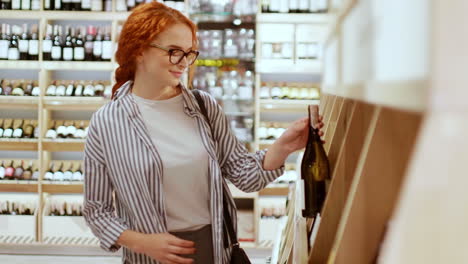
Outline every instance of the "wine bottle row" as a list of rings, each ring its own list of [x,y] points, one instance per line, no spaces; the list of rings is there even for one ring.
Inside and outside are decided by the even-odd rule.
[[[40,94],[40,88],[38,85],[38,81],[34,80],[12,80],[2,79],[0,82],[0,95],[7,96],[39,96]]]
[[[2,160],[0,166],[0,180],[33,180],[37,181],[39,177],[38,161],[32,160],[28,161],[22,160]]]
[[[328,0],[261,0],[261,5],[262,13],[326,13],[328,10]]]
[[[61,25],[53,25],[48,24],[46,28],[46,33],[42,45],[43,60],[66,61],[110,61],[114,53],[113,44],[111,38],[111,26],[101,27],[96,27],[91,25],[87,27],[81,26],[74,27],[69,25],[66,26],[64,31]]]
[[[86,138],[88,131],[89,120],[79,120],[75,121],[67,120],[51,120],[49,122],[48,129],[45,135],[45,138],[52,139],[82,139]]]
[[[112,87],[109,81],[60,81],[56,80],[49,85],[46,90],[46,96],[58,96],[89,97],[101,97],[110,98],[112,94]]]
[[[81,161],[65,161],[61,162],[57,161],[50,162],[49,170],[45,174],[43,180],[50,181],[83,181],[83,174],[81,170]]]
[[[292,42],[261,42],[261,55],[262,59],[281,59],[292,60],[295,55],[298,60],[312,60],[316,59],[320,57],[321,47],[320,43],[314,42],[297,42],[295,47]]]
[[[112,0],[44,0],[44,10],[53,10],[74,11],[101,11],[112,12]]]
[[[258,129],[258,135],[260,140],[273,140],[277,139],[285,132],[288,125],[287,123],[271,122],[260,122],[260,126]]]
[[[9,119],[0,119],[0,138],[14,138],[18,139],[23,138],[38,138],[39,134],[38,120]]]
[[[252,59],[255,55],[255,33],[253,29],[248,29],[242,28],[238,30],[231,29],[219,30],[201,30],[197,33],[199,42],[200,58],[229,58]]]
[[[260,99],[273,99],[296,100],[298,99],[303,100],[312,100],[319,99],[320,96],[319,89],[315,84],[297,83],[291,83],[269,82],[262,82],[260,90]]]
[[[39,49],[38,32],[38,24],[33,24],[30,29],[28,24],[23,24],[23,26],[17,25],[12,25],[3,23],[1,27],[2,32],[0,38],[0,60],[38,60]]]
[[[37,209],[37,203],[32,201],[28,201],[6,200],[0,200],[0,215],[34,215]]]
[[[46,215],[53,216],[82,216],[83,202],[79,201],[70,201],[54,200],[50,200],[48,204],[49,208],[47,208],[49,213]]]
[[[208,67],[202,66],[197,69],[196,75],[194,76],[192,84],[194,88],[207,91],[217,99],[222,100],[234,100],[238,99],[245,100],[253,100],[253,92],[255,81],[254,75],[252,71],[246,71],[243,73],[237,70],[227,71],[220,71],[215,67]]]

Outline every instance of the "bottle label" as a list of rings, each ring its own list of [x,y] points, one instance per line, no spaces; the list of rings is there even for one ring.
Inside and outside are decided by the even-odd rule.
[[[61,59],[61,47],[57,46],[53,46],[51,50],[51,56],[52,58],[57,60]]]
[[[27,40],[19,40],[19,44],[18,47],[20,52],[23,53],[27,53],[29,49],[29,41]]]
[[[91,9],[91,1],[89,0],[82,0],[81,4],[81,8],[84,9],[88,10]]]
[[[8,57],[9,41],[7,40],[0,40],[0,59],[7,59]]]
[[[102,42],[100,41],[94,41],[93,54],[95,56],[100,57],[102,54]]]
[[[42,51],[47,53],[51,52],[52,48],[52,40],[43,40],[43,42]]]
[[[46,138],[50,138],[53,139],[57,138],[57,132],[55,130],[51,129],[49,130],[48,130],[46,134]]]
[[[55,7],[54,5],[55,10],[60,10],[61,9],[61,5],[62,1],[60,0],[56,0],[54,1],[55,5]]]
[[[19,50],[16,48],[9,48],[8,51],[8,60],[19,60]]]
[[[73,135],[75,134],[77,129],[76,128],[75,126],[68,126],[66,130],[67,135]]]
[[[58,96],[64,96],[65,94],[66,89],[65,86],[61,85],[59,86],[58,86],[55,92],[55,95]]]
[[[3,137],[7,137],[7,138],[11,137],[13,133],[13,129],[5,129],[4,134],[3,132]]]
[[[102,59],[107,59],[105,60],[111,59],[113,52],[112,42],[110,41],[103,41],[102,44]]]
[[[73,48],[69,47],[67,47],[63,49],[63,59],[67,61],[69,61],[73,60]]]
[[[22,1],[22,5],[21,9],[24,10],[30,10],[31,0],[24,0]]]
[[[83,47],[75,47],[74,50],[74,59],[77,60],[84,60],[85,55],[85,51]]]
[[[63,126],[59,126],[57,129],[57,133],[58,135],[63,134],[61,135],[66,135],[67,129],[66,131],[66,127],[62,125]]]
[[[39,44],[38,40],[29,40],[29,49],[28,53],[31,55],[38,55],[39,51]]]
[[[40,1],[38,0],[32,0],[31,7],[32,10],[40,10]],[[50,9],[50,6],[49,7]]]
[[[12,92],[12,96],[13,95],[23,96],[24,94],[24,90],[21,88],[14,88]]]
[[[67,88],[66,92],[66,96],[72,96],[73,94],[74,87],[73,85],[69,85]]]
[[[19,10],[21,6],[21,1],[19,0],[13,0],[12,3],[11,8],[14,9]]]

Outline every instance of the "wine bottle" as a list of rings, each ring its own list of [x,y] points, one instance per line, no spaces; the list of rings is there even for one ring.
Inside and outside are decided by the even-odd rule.
[[[32,180],[36,180],[35,181],[39,180],[40,173],[37,165],[37,162],[34,162],[32,168],[33,173],[32,174]]]
[[[74,96],[83,96],[83,93],[84,87],[82,82],[81,82],[77,84],[74,92]]]
[[[79,29],[78,27],[78,32],[75,40],[74,47],[74,53],[73,51],[74,58],[72,58],[76,61],[83,61],[85,58],[85,52],[84,43],[82,35],[83,32],[84,34],[84,30],[80,27]]]
[[[46,96],[55,96],[56,94],[57,86],[55,85],[56,83],[55,81],[51,83],[48,87],[46,91]]]
[[[81,169],[81,162],[77,162],[74,167],[76,167],[72,170],[73,172],[72,180],[75,181],[83,181],[83,177]]]
[[[26,168],[24,169],[23,176],[22,175],[23,180],[31,180],[32,178],[32,171],[33,161],[31,160]]]
[[[53,43],[53,35],[52,37],[53,31],[52,25],[48,24],[47,23],[46,30],[46,34],[44,37],[42,44],[43,61],[44,60],[52,60],[51,55]]]
[[[18,47],[20,55],[20,60],[28,60],[29,58],[28,54],[29,48],[29,41],[28,28],[28,24],[23,24],[22,32],[21,33],[18,42]]]
[[[22,127],[24,122],[24,120],[20,119],[16,120],[15,120],[13,128],[14,128],[13,134],[13,138],[22,138],[23,136],[23,131]]]
[[[75,126],[73,121],[69,121],[65,123],[66,129],[65,137],[66,136],[68,138],[74,138],[75,132],[76,134],[77,128]]]
[[[51,139],[56,139],[57,137],[57,133],[55,129],[55,121],[51,120],[50,122],[49,120],[49,127],[47,132],[46,133],[45,137]]]
[[[13,160],[9,161],[11,162],[6,163],[5,168],[5,179],[9,180],[13,179],[15,171],[13,163]]]
[[[8,58],[8,50],[10,38],[10,26],[7,24],[3,23],[2,26],[2,30],[0,38],[0,60],[7,60]]]
[[[65,94],[67,96],[73,96],[75,89],[74,83],[72,80],[67,86]]]
[[[32,26],[31,31],[31,35],[29,40],[29,44],[28,55],[29,60],[38,60],[39,49],[38,32],[38,27],[36,24]]]
[[[322,144],[321,138],[318,134],[318,129],[313,126],[318,123],[318,105],[314,105],[309,107],[308,111],[309,113],[309,130],[308,139],[301,165],[301,177],[304,182],[305,208],[302,212],[304,217],[314,218],[321,211],[326,195],[326,181],[329,177],[329,162]]]
[[[114,51],[113,48],[113,44],[111,38],[111,28],[109,27],[105,27],[105,29],[102,44],[102,52],[101,59],[105,61],[110,61],[112,57]]]
[[[33,138],[34,127],[32,123],[32,120],[27,120],[29,121],[25,121],[23,127],[23,138]]]
[[[8,60],[18,60],[20,59],[19,44],[19,35],[21,31],[21,29],[20,27],[15,25],[15,26],[12,27],[12,31],[13,33],[10,40],[8,51]]]
[[[24,96],[25,92],[24,94],[23,84],[24,80],[21,82],[18,81],[15,85],[15,87],[12,91],[11,95],[16,96]]]
[[[73,163],[71,162],[64,162],[63,169],[64,173],[63,174],[63,180],[66,181],[71,181],[73,176],[72,167]]]
[[[33,84],[33,88],[31,94],[33,96],[39,96],[41,91],[40,87],[39,86],[37,81],[34,81]]]
[[[5,118],[3,127],[4,131],[3,134],[3,138],[11,138],[13,135],[13,119],[6,119]]]
[[[17,162],[16,169],[15,167],[15,172],[13,178],[18,180],[22,180],[23,178],[23,174],[24,170],[23,165],[24,165],[22,160],[21,162]]]
[[[57,120],[59,121],[56,121],[56,127],[57,137],[60,138],[66,138],[66,126],[64,125],[65,121],[61,120]]]
[[[58,85],[57,86],[55,92],[55,96],[65,96],[66,92],[66,88],[64,83],[63,81]]]
[[[94,36],[93,51],[94,61],[98,61],[102,60],[102,28],[100,27],[98,27],[96,33],[95,38]]]
[[[92,61],[93,59],[94,38],[94,37],[96,34],[96,28],[93,26],[89,25],[87,29],[87,33],[85,38],[85,42],[84,46],[85,50],[85,60],[88,61]]]
[[[51,59],[55,61],[63,60],[62,59],[62,48],[61,31],[61,27],[60,27],[57,25],[55,25],[54,28],[54,33],[51,51]]]
[[[4,130],[4,126],[3,128],[4,124],[4,120],[2,119],[0,119],[0,137],[3,137]]]
[[[48,180],[49,181],[53,180],[54,170],[53,172],[54,167],[54,163],[52,161],[50,164],[49,170],[45,173],[44,178],[44,180]]]
[[[79,139],[83,139],[85,138],[85,134],[84,127],[85,126],[84,121],[81,121],[78,127],[73,135],[73,138]]]
[[[72,41],[72,36],[73,36],[71,27],[67,25],[66,29],[66,33],[65,42],[63,48],[63,60],[66,61],[72,61],[74,56],[73,54],[74,49]]]
[[[26,84],[25,88],[24,86],[24,95],[29,96],[33,95],[32,94],[33,88],[33,82],[31,81],[28,81]]]
[[[60,162],[58,167],[54,169],[53,180],[56,181],[63,181],[64,179],[64,173],[62,172],[63,164],[64,163]]]

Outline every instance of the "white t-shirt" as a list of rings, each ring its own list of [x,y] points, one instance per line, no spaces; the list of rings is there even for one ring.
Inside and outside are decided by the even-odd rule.
[[[195,230],[207,224],[211,224],[209,195],[208,162],[208,154],[203,145],[197,124],[195,119],[185,114],[182,94],[166,100],[151,100],[142,98],[132,94],[139,107],[150,135],[162,160],[163,166],[163,188],[165,195],[168,231],[184,231]]]

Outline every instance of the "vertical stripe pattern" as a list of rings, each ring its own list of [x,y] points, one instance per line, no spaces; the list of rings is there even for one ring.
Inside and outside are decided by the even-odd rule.
[[[101,247],[108,251],[115,251],[120,248],[116,242],[121,233],[128,229],[144,233],[158,233],[167,232],[166,212],[162,184],[163,165],[158,152],[152,141],[137,105],[130,94],[132,82],[130,81],[119,88],[114,99],[96,112],[91,119],[84,154],[85,198],[83,214],[92,231],[100,241]],[[230,250],[223,247],[223,190],[229,194],[228,208],[235,226],[237,222],[236,208],[225,179],[231,182],[242,191],[251,192],[260,190],[284,172],[284,167],[269,171],[263,170],[262,165],[266,150],[249,153],[242,143],[238,141],[232,132],[227,118],[217,102],[207,93],[201,92],[207,110],[211,128],[202,115],[193,94],[186,88],[182,87],[184,102],[184,112],[189,116],[196,119],[197,125],[204,146],[209,155],[210,201],[213,247],[215,263],[230,263]],[[123,263],[140,264],[157,264],[158,262],[144,255],[123,248]]]

